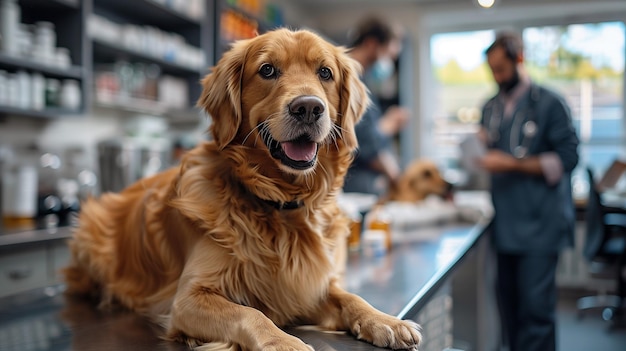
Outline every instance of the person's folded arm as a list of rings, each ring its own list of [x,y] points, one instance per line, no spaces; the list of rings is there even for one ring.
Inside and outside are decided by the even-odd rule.
[[[570,110],[566,103],[561,99],[557,99],[548,109],[547,138],[551,151],[542,153],[536,157],[539,168],[545,179],[548,184],[553,185],[558,184],[565,173],[569,173],[574,169],[577,164],[579,159],[577,150],[579,142],[576,132],[572,124]],[[536,163],[533,168],[537,167]]]
[[[563,100],[558,99],[546,110],[548,121],[546,128],[547,141],[551,150],[540,154],[519,159],[507,153],[492,149],[481,161],[481,165],[487,170],[494,173],[503,172],[519,172],[534,175],[543,176],[548,184],[554,185],[560,181],[564,173],[572,172],[578,161],[578,138],[572,124],[569,109]]]
[[[560,99],[549,108],[549,113],[548,138],[551,148],[561,161],[563,173],[569,173],[577,166],[579,159],[578,150],[579,140],[573,125],[569,109],[564,100]]]

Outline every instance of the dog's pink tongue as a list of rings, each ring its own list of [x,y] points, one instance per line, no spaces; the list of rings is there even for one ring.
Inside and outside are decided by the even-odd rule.
[[[317,144],[314,142],[282,142],[281,145],[283,150],[287,157],[293,160],[298,161],[306,161],[308,162],[314,159],[316,154],[317,148]]]

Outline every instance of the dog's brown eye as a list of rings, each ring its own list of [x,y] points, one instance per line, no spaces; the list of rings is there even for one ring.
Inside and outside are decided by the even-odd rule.
[[[322,80],[328,80],[332,79],[332,71],[327,67],[323,67],[319,69],[318,73],[319,75]]]
[[[276,68],[272,65],[266,63],[261,66],[259,70],[259,73],[263,78],[268,79],[276,78],[277,74]]]

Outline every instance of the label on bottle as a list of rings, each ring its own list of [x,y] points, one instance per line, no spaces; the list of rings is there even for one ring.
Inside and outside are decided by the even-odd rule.
[[[16,169],[5,171],[3,178],[2,201],[3,217],[8,218],[34,218],[37,213],[37,186],[38,182],[37,171],[34,166],[22,166]]]

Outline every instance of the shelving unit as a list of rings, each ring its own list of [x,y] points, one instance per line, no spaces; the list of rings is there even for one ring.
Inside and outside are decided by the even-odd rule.
[[[6,69],[20,70],[21,69],[41,73],[49,77],[58,78],[82,79],[84,74],[83,69],[81,66],[74,65],[68,68],[62,68],[49,65],[45,65],[36,61],[23,58],[19,58],[10,56],[0,53],[0,66]]]
[[[204,0],[204,9],[205,15],[199,12],[197,18],[166,5],[168,2],[153,0],[93,0],[93,7],[91,13],[115,24],[131,25],[142,29],[153,27],[164,33],[170,33],[179,37],[190,47],[202,52],[205,56],[204,64],[196,65],[189,65],[180,62],[173,57],[161,57],[153,55],[139,47],[135,49],[123,44],[123,38],[118,42],[113,42],[96,37],[88,38],[94,68],[104,65],[113,65],[121,60],[130,63],[157,64],[162,74],[185,80],[188,92],[188,110],[194,110],[195,103],[201,92],[199,81],[212,63],[214,49],[213,12],[213,1]],[[170,116],[172,109],[165,106],[158,101],[142,99],[144,97],[134,97],[123,102],[103,102],[94,100],[94,105],[111,109],[117,108],[122,112],[137,110],[137,112],[150,113],[161,116]],[[153,106],[148,107],[151,101]]]
[[[28,109],[23,109],[14,107],[6,106],[0,106],[0,116],[4,115],[8,115],[30,117],[42,119],[53,119],[58,118],[62,116],[77,116],[77,112],[75,111],[59,108],[49,108],[40,111],[36,110]]]
[[[172,31],[179,31],[185,28],[194,28],[199,29],[203,24],[203,15],[196,18],[191,17],[187,14],[176,10],[166,5],[153,0],[117,0],[101,1],[95,0],[96,5],[108,11],[122,17],[131,18],[142,24],[156,26],[162,29]]]
[[[204,12],[191,9],[184,11],[170,6],[173,2],[165,0],[18,0],[21,10],[21,22],[31,25],[41,21],[52,22],[55,27],[58,47],[69,48],[72,66],[65,68],[44,64],[27,57],[13,57],[0,52],[0,69],[12,73],[23,71],[42,74],[45,78],[78,80],[82,92],[81,109],[73,112],[50,108],[40,111],[19,109],[11,106],[0,106],[0,116],[17,116],[41,118],[53,118],[70,114],[83,115],[94,107],[113,109],[125,112],[149,113],[179,120],[178,114],[185,116],[182,120],[193,120],[199,113],[195,105],[202,88],[198,82],[221,56],[233,39],[225,37],[221,22],[224,11],[236,13],[244,22],[249,21],[261,33],[274,28],[277,24],[268,19],[273,11],[267,9],[264,0],[257,4],[259,11],[251,11],[240,5],[244,0],[201,0]],[[188,92],[188,108],[170,108],[153,100],[142,100],[143,96],[123,102],[97,102],[94,95],[96,70],[110,68],[120,60],[134,65],[140,63],[158,66],[161,73],[184,81]],[[90,21],[94,15],[127,29],[132,24],[140,31],[151,27],[178,37],[190,47],[204,54],[204,64],[185,64],[194,60],[177,61],[166,55],[159,57],[151,55],[150,50],[129,45],[124,34],[110,36],[108,40],[90,35]]]
[[[197,122],[201,117],[201,113],[198,109],[190,107],[186,109],[181,109],[171,108],[160,103],[151,100],[136,98],[127,98],[113,101],[102,101],[95,98],[93,104],[96,108],[113,110],[131,115],[136,114],[146,114],[167,117],[171,122],[176,123]]]
[[[79,9],[81,0],[21,0],[20,3],[26,6],[28,6],[27,10],[39,9],[49,11],[49,10],[64,9],[70,8],[73,9]]]
[[[230,10],[243,20],[255,25],[259,33],[269,30],[281,23],[274,23],[268,18],[272,17],[263,0],[258,4],[259,11],[250,11],[241,5],[243,0],[201,0],[205,12],[192,10],[184,11],[171,7],[172,2],[165,0],[18,0],[21,10],[21,23],[32,25],[41,21],[52,22],[55,27],[58,47],[69,48],[72,66],[65,68],[40,62],[28,57],[13,57],[0,52],[0,69],[12,73],[23,71],[42,74],[45,78],[78,80],[82,93],[81,108],[77,111],[69,111],[51,107],[40,111],[0,105],[0,117],[8,115],[48,119],[74,114],[83,115],[94,107],[118,110],[123,113],[147,113],[167,117],[173,120],[194,120],[201,112],[194,106],[203,88],[198,82],[227,49],[233,38],[225,38],[221,22],[223,13]],[[96,101],[94,94],[96,69],[111,67],[118,61],[157,65],[161,74],[171,76],[185,82],[188,93],[188,108],[172,108],[153,100],[147,100],[142,97],[124,101]],[[166,55],[161,57],[151,55],[149,51],[132,45],[125,45],[125,35],[114,36],[109,40],[90,36],[90,20],[93,15],[119,25],[121,29],[133,24],[138,29],[153,27],[164,33],[172,33],[205,56],[204,64],[196,65],[182,63]]]
[[[93,99],[95,68],[121,60],[132,63],[155,64],[161,73],[184,80],[189,92],[189,106],[185,109],[164,108],[160,103],[152,101],[155,108],[144,108],[149,105],[143,100],[132,100],[123,104],[110,104],[106,107],[112,109],[119,108],[121,112],[133,110],[133,104],[137,103],[141,112],[159,115],[174,115],[173,111],[188,116],[199,112],[193,107],[202,90],[199,81],[213,63],[215,36],[215,0],[202,0],[205,12],[192,10],[184,12],[170,6],[171,2],[163,0],[17,0],[21,10],[21,23],[32,25],[41,21],[52,22],[55,27],[58,47],[69,48],[72,64],[67,68],[46,64],[24,56],[16,57],[7,55],[0,50],[0,69],[11,74],[21,71],[42,74],[45,78],[78,80],[82,93],[81,110],[71,111],[50,108],[40,111],[17,108],[13,106],[0,105],[0,117],[7,116],[42,118],[53,118],[72,114],[83,115],[99,103]],[[89,18],[93,15],[97,15],[122,25],[133,24],[140,28],[153,27],[165,33],[172,33],[182,38],[190,47],[194,47],[205,55],[204,65],[193,65],[174,61],[166,57],[155,57],[145,50],[132,50],[122,45],[123,37],[111,42],[90,37],[88,31]]]
[[[47,79],[57,79],[61,81],[67,79],[78,80],[80,89],[83,92],[79,109],[70,111],[47,105],[44,110],[35,110],[18,108],[14,106],[0,105],[0,117],[8,115],[49,119],[61,116],[79,115],[84,113],[88,104],[85,92],[88,85],[88,61],[85,55],[85,1],[73,0],[17,0],[21,10],[20,23],[31,26],[38,22],[51,22],[54,26],[56,33],[56,48],[68,48],[70,56],[71,64],[67,69],[57,66],[50,62],[43,62],[33,59],[32,55],[22,54],[18,56],[10,56],[0,51],[0,70],[11,74],[21,71],[31,74],[36,73],[41,74]]]
[[[123,60],[133,62],[138,62],[150,64],[153,63],[158,65],[163,73],[186,77],[196,77],[200,74],[201,70],[187,67],[175,62],[171,62],[137,51],[130,50],[124,47],[104,41],[96,39],[92,40],[94,56],[96,62],[107,62],[111,63],[117,60]]]

